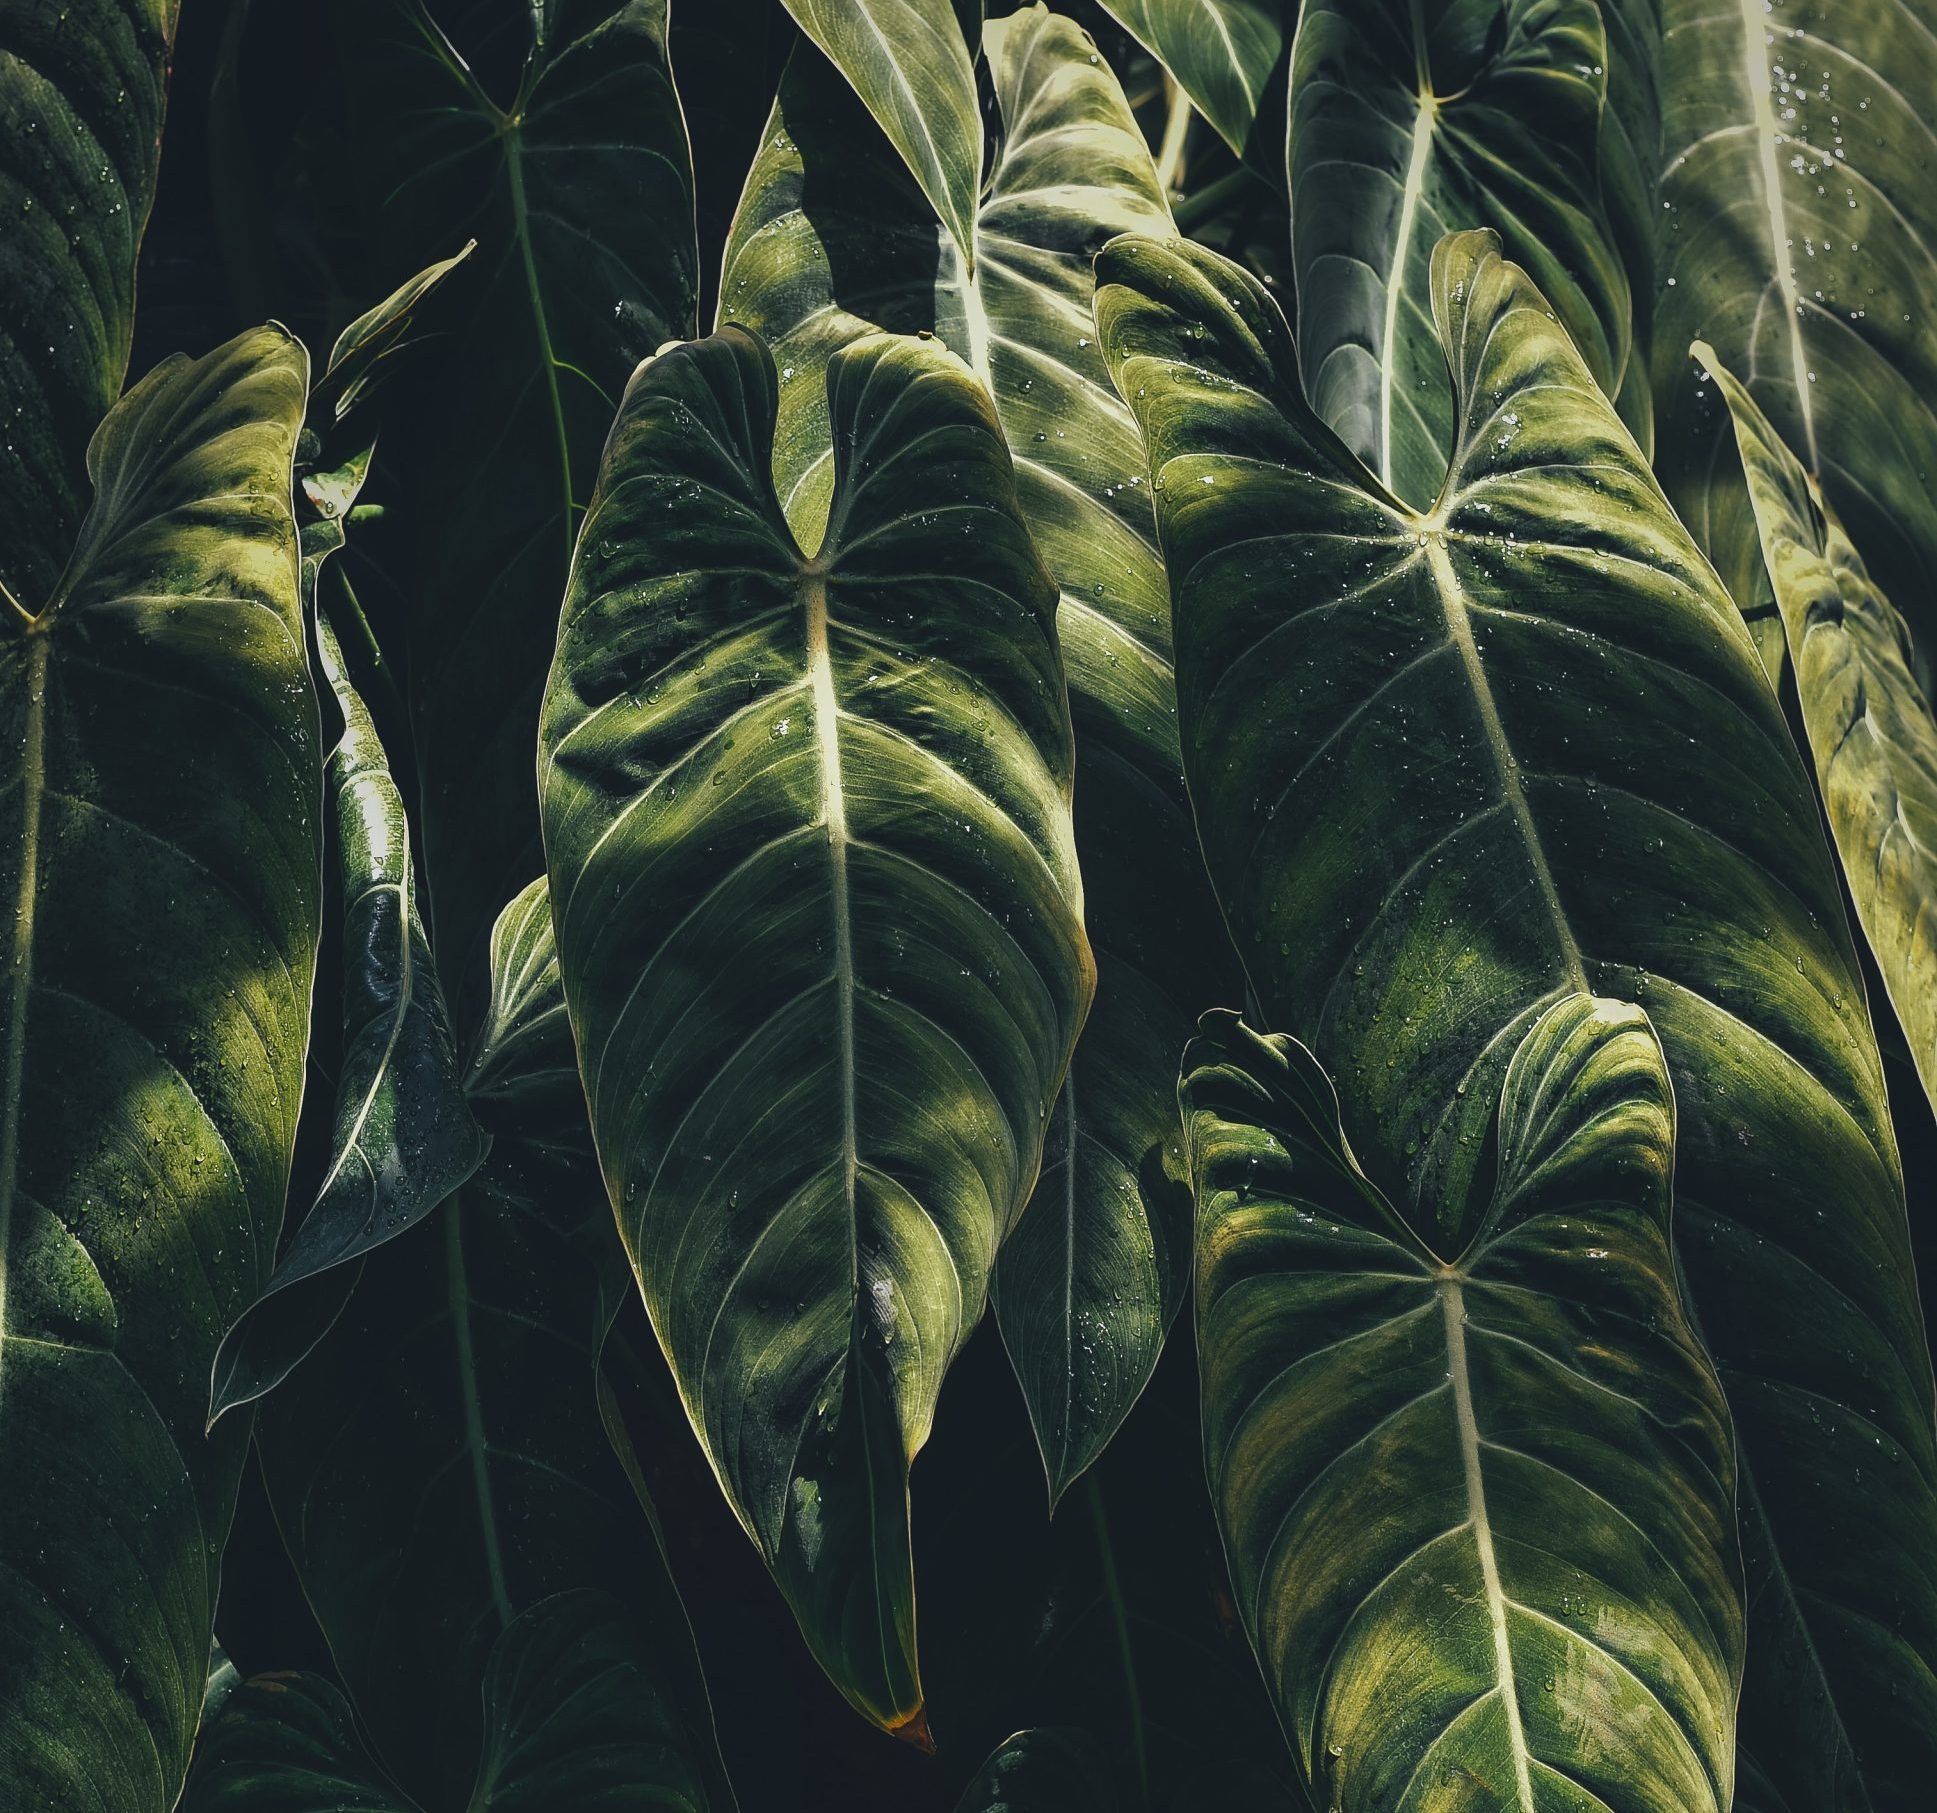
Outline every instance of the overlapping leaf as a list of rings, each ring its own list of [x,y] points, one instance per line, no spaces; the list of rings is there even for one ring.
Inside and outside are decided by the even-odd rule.
[[[1937,593],[1937,511],[1929,476],[1937,471],[1937,322],[1926,303],[1937,281],[1937,191],[1929,177],[1937,136],[1937,41],[1927,9],[1903,0],[1662,0],[1664,149],[1654,370],[1660,471],[1669,494],[1745,607],[1761,569],[1757,536],[1726,410],[1697,378],[1687,350],[1698,337],[1735,373],[1846,525],[1883,592],[1909,613],[1926,688],[1936,625],[1925,606]]]
[[[357,0],[339,10],[356,108],[357,146],[373,241],[395,269],[415,269],[428,252],[475,236],[482,249],[465,275],[463,326],[413,365],[390,412],[409,532],[407,669],[421,780],[420,824],[434,945],[450,975],[482,976],[487,935],[499,906],[540,864],[530,769],[539,693],[569,559],[605,432],[629,371],[656,344],[691,331],[696,285],[692,185],[686,134],[666,63],[666,0],[598,0],[531,7],[531,43],[514,93],[490,94],[464,59],[460,47],[501,45],[518,12],[488,0],[437,0],[434,20],[422,0]],[[462,1026],[475,1024],[476,1001],[452,999]]]
[[[0,244],[0,417],[6,481],[0,488],[0,583],[29,611],[39,611],[53,591],[90,500],[85,457],[94,431],[121,391],[131,346],[136,257],[151,204],[159,155],[165,83],[178,0],[69,0],[58,6],[9,5],[0,17],[0,218],[8,223]]]
[[[1928,1096],[1937,1104],[1937,724],[1909,666],[1909,636],[1901,618],[1869,578],[1865,564],[1818,487],[1774,432],[1748,390],[1702,346],[1697,353],[1730,407],[1767,565],[1779,608],[1819,787],[1853,901]]]
[[[274,1514],[338,1668],[389,1775],[433,1813],[463,1806],[499,1732],[539,1728],[536,1712],[496,1713],[506,1671],[526,1672],[537,1639],[583,1661],[594,1707],[633,1697],[665,1727],[666,1765],[704,1786],[709,1808],[731,1808],[689,1630],[651,1521],[607,1435],[596,1383],[608,1327],[628,1285],[590,1154],[541,881],[507,905],[494,931],[488,1030],[469,1067],[471,1108],[494,1134],[487,1164],[433,1215],[371,1257],[347,1308],[314,1355],[263,1408],[258,1434]],[[588,1598],[583,1588],[618,1601],[594,1616],[545,1622],[538,1608]],[[572,1767],[601,1768],[592,1738]],[[492,1809],[541,1803],[495,1798]]]
[[[1282,121],[1282,88],[1287,53],[1298,11],[1297,0],[1103,0],[1103,4],[1164,66],[1233,151],[1275,172],[1280,147],[1259,122]]]
[[[1098,315],[1118,379],[1147,433],[1178,617],[1180,706],[1188,775],[1208,860],[1265,1016],[1326,1057],[1359,1155],[1435,1252],[1462,1251],[1482,1215],[1481,1144],[1459,1104],[1491,1094],[1528,1026],[1561,995],[1592,992],[1641,1002],[1665,1046],[1680,1111],[1676,1244],[1702,1334],[1717,1359],[1740,1440],[1757,1629],[1746,1719],[1791,1750],[1762,1762],[1800,1782],[1863,1778],[1876,1805],[1911,1805],[1937,1759],[1937,1588],[1928,1566],[1937,1519],[1931,1384],[1879,1061],[1809,783],[1737,614],[1532,285],[1478,233],[1444,241],[1435,261],[1435,312],[1460,401],[1449,479],[1430,511],[1400,506],[1319,423],[1298,391],[1287,329],[1257,285],[1207,253],[1128,241],[1104,254]]]
[[[290,479],[308,372],[303,349],[280,330],[262,328],[196,361],[173,358],[136,386],[99,427],[88,456],[96,497],[65,570],[35,617],[0,605],[0,815],[0,1397],[0,1804],[164,1813],[174,1803],[204,1691],[215,1589],[246,1429],[202,1441],[209,1363],[222,1330],[260,1287],[281,1219],[302,1080],[320,906],[318,719],[303,650]]]
[[[938,220],[820,57],[794,59],[737,217],[722,288],[722,317],[753,325],[768,339],[782,372],[774,473],[796,536],[810,541],[824,522],[832,462],[823,373],[831,352],[874,328],[934,332],[971,361],[991,393],[1015,460],[1018,500],[1059,592],[1057,622],[1078,736],[1077,827],[1100,963],[1098,1004],[1053,1119],[1042,1186],[997,1274],[997,1308],[1037,1428],[1054,1497],[1094,1458],[1143,1388],[1183,1289],[1175,1258],[1188,1210],[1175,1170],[1174,1066],[1197,1010],[1238,992],[1196,852],[1176,749],[1167,598],[1135,425],[1110,386],[1089,311],[1093,254],[1118,230],[1169,231],[1169,215],[1147,150],[1115,79],[1076,24],[1036,5],[988,26],[986,47],[1003,133],[974,229],[980,251],[972,277],[940,232]]]
[[[732,1804],[717,1799],[686,1747],[690,1736],[631,1615],[609,1595],[584,1588],[537,1602],[512,1622],[494,1648],[482,1683],[483,1747],[464,1813],[553,1813],[560,1807],[599,1808],[602,1813],[721,1813]],[[360,1737],[350,1705],[333,1685],[315,1674],[263,1676],[242,1685],[201,1741],[183,1813],[420,1813],[420,1804],[391,1782]]]
[[[1436,496],[1444,478],[1455,405],[1432,315],[1430,263],[1436,243],[1450,229],[1492,227],[1535,279],[1609,395],[1620,390],[1629,358],[1629,287],[1600,191],[1608,41],[1597,0],[1505,0],[1479,7],[1453,0],[1307,0],[1294,44],[1287,170],[1293,215],[1300,357],[1314,409],[1397,496],[1422,509]]]
[[[731,327],[641,367],[616,423],[564,611],[541,737],[541,791],[560,958],[601,1159],[649,1311],[713,1466],[829,1674],[856,1705],[885,1727],[921,1734],[906,1501],[906,1466],[926,1437],[945,1368],[980,1316],[994,1254],[1034,1185],[1046,1122],[1092,987],[1069,819],[1070,728],[1051,621],[1055,593],[1029,543],[991,406],[968,369],[935,343],[879,335],[842,350],[826,368],[836,473],[826,535],[810,555],[793,536],[772,485],[777,372],[758,339]]]
[[[1744,1626],[1730,1431],[1719,1384],[1682,1312],[1669,1236],[1675,1111],[1667,1066],[1644,1013],[1628,1004],[1572,995],[1547,1008],[1518,1042],[1497,1100],[1497,1172],[1464,1246],[1422,1229],[1353,1162],[1330,1081],[1305,1047],[1213,1013],[1187,1055],[1182,1089],[1199,1214],[1198,1301],[1206,1457],[1241,1609],[1312,1790],[1332,1806],[1447,1804],[1674,1813],[1729,1808]]]

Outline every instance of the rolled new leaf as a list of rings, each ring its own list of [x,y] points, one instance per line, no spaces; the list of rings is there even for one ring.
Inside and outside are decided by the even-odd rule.
[[[927,1434],[944,1371],[981,1314],[993,1258],[1034,1184],[1046,1122],[1093,986],[1069,818],[1071,735],[1051,617],[1055,598],[1018,514],[1011,468],[988,399],[967,368],[935,342],[876,335],[841,351],[827,367],[836,479],[826,536],[810,554],[793,539],[769,476],[778,374],[758,339],[734,327],[642,365],[616,421],[565,604],[541,736],[540,787],[559,953],[600,1159],[642,1291],[691,1417],[731,1503],[792,1603],[813,1651],[851,1702],[886,1728],[922,1734],[905,1477]]]
[[[621,1605],[607,1594],[581,1589],[538,1602],[508,1627],[495,1646],[482,1684],[483,1736],[469,1797],[456,1803],[468,1813],[552,1813],[561,1806],[596,1807],[603,1813],[730,1813],[731,1800],[719,1798],[687,1753],[676,1702],[666,1696],[653,1652]],[[314,1674],[259,1676],[238,1688],[202,1738],[182,1813],[418,1813],[421,1805],[393,1782],[365,1744],[349,1704],[333,1684]]]
[[[1288,334],[1274,304],[1236,267],[1192,248],[1123,241],[1104,254],[1099,309],[1106,347],[1148,439],[1177,617],[1180,707],[1187,771],[1210,869],[1266,1019],[1326,1056],[1360,1157],[1438,1251],[1459,1251],[1479,1218],[1482,1153],[1457,1104],[1492,1092],[1527,1028],[1560,996],[1592,992],[1641,1003],[1665,1047],[1680,1112],[1675,1241],[1703,1338],[1716,1358],[1736,1424],[1758,1618],[1744,1720],[1788,1751],[1765,1769],[1825,1783],[1856,1771],[1912,1785],[1937,1765],[1937,1585],[1921,1562],[1937,1541],[1937,1460],[1930,1372],[1881,1067],[1812,788],[1740,618],[1537,291],[1485,233],[1444,240],[1435,262],[1435,312],[1459,403],[1447,485],[1429,511],[1405,508],[1316,419],[1298,390]],[[1821,1719],[1811,1733],[1793,1713],[1801,1694]]]
[[[774,477],[796,537],[817,538],[825,521],[832,462],[824,373],[833,352],[874,329],[931,330],[970,361],[990,393],[1015,462],[1018,503],[1058,590],[1057,623],[1077,741],[1076,827],[1099,966],[1098,999],[1052,1120],[1042,1181],[995,1276],[995,1308],[1037,1433],[1053,1503],[1098,1455],[1144,1389],[1183,1295],[1189,1208],[1179,1172],[1174,1069],[1198,1011],[1242,996],[1191,828],[1176,735],[1167,596],[1136,425],[1111,386],[1090,312],[1093,256],[1119,230],[1170,231],[1170,216],[1149,153],[1115,77],[1076,22],[1035,5],[989,24],[983,37],[1002,130],[976,218],[977,264],[936,255],[938,219],[832,67],[808,46],[793,58],[737,214],[722,287],[721,315],[761,332],[781,369]]]
[[[343,1310],[365,1255],[425,1217],[474,1173],[490,1143],[466,1100],[463,1072],[420,910],[408,819],[374,721],[352,682],[334,629],[325,613],[315,623],[320,664],[343,718],[344,729],[328,765],[344,900],[344,1040],[330,1161],[318,1194],[257,1300],[226,1334],[214,1364],[209,1419],[272,1389],[310,1352]]]
[[[1711,348],[1697,346],[1698,357],[1728,403],[1781,621],[1823,803],[1856,910],[1927,1094],[1937,1106],[1937,723],[1911,669],[1909,635],[1902,618],[1869,578],[1865,563],[1815,481],[1775,433],[1748,389],[1722,366]]]
[[[281,330],[264,327],[198,360],[171,358],[135,387],[98,428],[88,458],[97,496],[62,576],[36,615],[0,606],[0,1064],[0,1806],[166,1813],[178,1792],[205,1686],[216,1582],[247,1432],[241,1424],[204,1443],[208,1366],[222,1331],[260,1287],[280,1224],[301,1093],[320,910],[319,717],[303,649],[290,478],[308,373],[304,349]]]
[[[1930,180],[1937,85],[1937,42],[1927,10],[1895,0],[1656,0],[1664,30],[1657,317],[1653,356],[1658,466],[1668,494],[1746,610],[1762,570],[1755,519],[1738,469],[1728,413],[1698,379],[1687,348],[1699,338],[1735,373],[1845,523],[1884,593],[1905,609],[1919,645],[1917,672],[1929,687],[1937,632],[1937,502],[1927,476],[1937,469],[1937,323],[1927,303],[1937,276],[1937,189]]]
[[[1270,172],[1275,183],[1282,144],[1259,125],[1275,120],[1282,131],[1285,62],[1298,12],[1297,0],[1103,0],[1103,4],[1159,61],[1234,152]]]
[[[0,19],[0,215],[9,225],[0,246],[0,421],[6,424],[6,483],[0,487],[0,593],[37,612],[57,584],[90,499],[87,455],[93,433],[122,390],[131,348],[136,260],[152,202],[178,0],[67,0],[59,6],[9,5]]]
[[[1207,1468],[1242,1613],[1306,1778],[1321,1805],[1412,1806],[1415,1787],[1518,1813],[1562,1805],[1606,1813],[1727,1813],[1733,1780],[1733,1717],[1744,1652],[1730,1428],[1718,1381],[1681,1308],[1669,1234],[1675,1127],[1668,1067],[1644,1013],[1628,1004],[1573,995],[1548,1007],[1518,1041],[1498,1096],[1495,1170],[1474,1225],[1454,1240],[1386,1196],[1353,1159],[1329,1078],[1296,1039],[1255,1034],[1231,1013],[1208,1014],[1185,1059],[1182,1092],[1199,1217],[1197,1294]]]
[[[1502,0],[1477,8],[1447,0],[1308,0],[1294,46],[1288,159],[1301,364],[1314,408],[1395,495],[1424,508],[1444,480],[1454,402],[1432,310],[1431,260],[1448,229],[1489,226],[1501,233],[1506,251],[1528,269],[1610,396],[1621,389],[1630,351],[1630,288],[1602,196],[1602,120],[1609,84],[1607,36],[1598,0]]]

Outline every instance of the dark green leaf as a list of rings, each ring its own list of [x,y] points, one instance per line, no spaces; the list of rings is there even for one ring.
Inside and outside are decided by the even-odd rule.
[[[0,916],[0,1477],[0,1805],[165,1813],[177,1793],[205,1687],[215,1588],[247,1427],[203,1443],[209,1364],[222,1331],[261,1286],[281,1219],[301,1090],[320,907],[319,716],[303,653],[291,472],[307,377],[304,350],[279,329],[248,332],[199,361],[172,358],[135,387],[99,427],[88,456],[97,498],[60,580],[35,618],[0,605],[0,811]]]
[[[825,520],[832,457],[823,374],[831,353],[874,328],[935,332],[970,359],[991,394],[1015,459],[1018,500],[1059,591],[1057,619],[1078,741],[1077,831],[1100,966],[1100,1000],[1052,1122],[1045,1180],[997,1276],[996,1303],[1042,1446],[1053,1498],[1093,1460],[1142,1390],[1182,1293],[1183,1270],[1170,1262],[1189,1213],[1175,1168],[1175,1063],[1197,1011],[1238,994],[1191,830],[1175,736],[1167,598],[1135,424],[1111,388],[1090,315],[1091,260],[1117,230],[1169,231],[1169,217],[1148,153],[1114,77],[1075,23],[1034,5],[987,28],[986,45],[1003,132],[977,223],[982,258],[973,276],[937,246],[937,219],[823,60],[808,50],[793,61],[736,221],[723,286],[722,313],[759,329],[782,370],[774,473],[795,534],[809,542]]]
[[[531,8],[532,42],[514,93],[490,94],[419,0],[359,0],[341,10],[373,237],[392,270],[417,269],[427,249],[478,240],[460,327],[412,364],[387,412],[403,478],[399,506],[409,526],[407,661],[421,785],[419,816],[433,936],[447,979],[483,975],[486,939],[498,907],[540,864],[531,764],[539,695],[573,543],[611,413],[635,363],[666,338],[691,332],[696,282],[691,174],[685,132],[665,59],[666,0],[586,0]],[[480,0],[440,0],[438,16],[464,44],[515,29],[517,9]],[[477,1002],[452,994],[462,1025],[475,1025]]]
[[[1621,387],[1629,356],[1629,285],[1600,196],[1599,157],[1608,47],[1597,0],[1502,0],[1479,8],[1462,0],[1307,0],[1294,46],[1288,162],[1299,307],[1298,352],[1314,409],[1396,495],[1423,509],[1437,494],[1444,478],[1455,403],[1432,313],[1430,267],[1435,245],[1450,228],[1491,227],[1502,233],[1507,252],[1526,266],[1610,396]]]
[[[90,498],[86,455],[96,427],[121,392],[131,346],[136,257],[154,193],[166,77],[178,0],[69,0],[57,6],[21,3],[0,10],[0,288],[0,414],[6,482],[0,489],[0,602],[9,591],[27,611],[38,611],[54,591]]]
[[[1705,339],[1725,368],[1743,375],[1754,400],[1848,527],[1883,592],[1907,610],[1922,645],[1937,634],[1928,606],[1937,586],[1937,322],[1926,302],[1937,279],[1937,186],[1930,181],[1937,129],[1937,42],[1927,8],[1892,0],[1658,0],[1665,33],[1662,63],[1664,146],[1654,371],[1660,471],[1668,493],[1746,610],[1761,567],[1756,526],[1740,476],[1728,412],[1711,388],[1697,383],[1689,343]],[[1932,652],[1924,646],[1919,671],[1928,689]]]
[[[1092,988],[1069,813],[1070,729],[1051,619],[1055,593],[1027,538],[991,404],[967,368],[936,343],[878,335],[841,350],[826,368],[836,472],[827,536],[810,556],[790,531],[770,478],[778,373],[757,338],[733,327],[642,366],[615,425],[567,599],[545,713],[540,778],[560,956],[601,1158],[653,1322],[716,1472],[836,1685],[882,1726],[921,1733],[905,1471],[927,1435],[945,1368],[980,1316],[995,1252],[1034,1185],[1046,1122]]]
[[[1437,1252],[1463,1248],[1484,1203],[1473,1191],[1483,1150],[1459,1104],[1488,1098],[1528,1025],[1561,994],[1594,993],[1641,1002],[1666,1048],[1679,1108],[1676,1244],[1702,1334],[1716,1358],[1737,1426],[1751,1529],[1776,1584],[1757,1586],[1758,1646],[1791,1702],[1761,1701],[1753,1663],[1746,1716],[1801,1735],[1796,1696],[1833,1708],[1875,1784],[1928,1782],[1937,1754],[1937,1585],[1924,1565],[1937,1539],[1931,1380],[1880,1064],[1811,787],[1740,619],[1530,282],[1478,233],[1443,241],[1435,267],[1435,311],[1460,400],[1449,482],[1430,512],[1401,507],[1318,422],[1298,392],[1288,335],[1268,296],[1212,255],[1129,241],[1106,253],[1098,311],[1122,389],[1135,400],[1150,446],[1179,625],[1179,691],[1186,761],[1207,858],[1265,1017],[1321,1054],[1337,1080],[1358,1157]],[[1844,1768],[1821,1750],[1782,1759],[1787,1773]]]
[[[1008,1738],[992,1753],[958,1802],[957,1813],[1115,1813],[1121,1804],[1111,1784],[1109,1766],[1095,1740],[1080,1731],[1049,1727],[1021,1731]]]
[[[1105,7],[1162,63],[1233,151],[1261,166],[1276,166],[1281,145],[1265,142],[1260,122],[1284,117],[1273,105],[1273,89],[1282,87],[1286,56],[1298,10],[1297,0],[1102,0]]]
[[[1238,1600],[1312,1790],[1334,1806],[1467,1805],[1670,1813],[1728,1809],[1743,1646],[1742,1573],[1735,1541],[1732,1438],[1718,1382],[1681,1310],[1669,1236],[1676,1117],[1666,1063],[1645,1015],[1632,1005],[1572,995],[1547,1008],[1519,1041],[1497,1099],[1497,1172],[1470,1240],[1450,1245],[1386,1196],[1352,1160],[1331,1082],[1305,1047],[1213,1013],[1187,1055],[1182,1089],[1199,1215],[1198,1306],[1206,1455]]]
[[[894,147],[946,227],[964,264],[972,269],[977,259],[976,208],[983,163],[982,122],[971,55],[953,0],[785,0],[789,12],[844,76]]]

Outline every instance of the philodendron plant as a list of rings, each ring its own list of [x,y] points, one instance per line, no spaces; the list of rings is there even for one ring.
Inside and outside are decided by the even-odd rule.
[[[357,0],[324,11],[205,0],[19,0],[0,8],[0,1796],[4,1813],[727,1813],[737,1805],[1069,1813],[1913,1813],[1937,1783],[1937,1405],[1919,1295],[1937,1150],[1937,202],[1937,14],[1913,0]]]

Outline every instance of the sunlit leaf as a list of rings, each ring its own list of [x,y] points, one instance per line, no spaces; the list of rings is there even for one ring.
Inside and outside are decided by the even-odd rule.
[[[1274,96],[1285,80],[1285,60],[1298,10],[1297,0],[1103,0],[1103,4],[1166,68],[1233,151],[1274,172],[1282,146],[1260,130],[1261,121],[1283,123],[1282,99]]]

